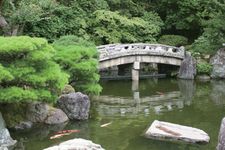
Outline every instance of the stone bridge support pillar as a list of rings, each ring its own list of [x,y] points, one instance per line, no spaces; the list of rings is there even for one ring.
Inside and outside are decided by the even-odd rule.
[[[141,108],[140,107],[140,102],[141,104],[140,99],[139,85],[139,81],[137,80],[133,80],[132,83],[132,89],[133,95],[134,103],[136,107],[135,108],[135,114],[139,114],[137,113],[140,112]]]
[[[132,80],[134,81],[138,81],[139,79],[139,74],[140,66],[140,62],[136,61],[133,63],[132,72]]]

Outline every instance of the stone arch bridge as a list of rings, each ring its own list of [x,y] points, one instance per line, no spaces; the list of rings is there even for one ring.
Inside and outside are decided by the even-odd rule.
[[[135,44],[112,44],[99,46],[97,47],[100,55],[99,60],[99,68],[100,70],[106,68],[120,65],[133,63],[132,74],[132,80],[139,80],[139,75],[140,63],[154,63],[167,64],[171,65],[180,66],[185,56],[185,51],[183,47],[179,47],[181,48],[166,45],[156,44],[155,44],[133,43]]]

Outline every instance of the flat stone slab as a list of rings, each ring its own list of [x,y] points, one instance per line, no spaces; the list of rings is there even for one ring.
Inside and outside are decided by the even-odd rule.
[[[59,145],[44,149],[45,150],[105,150],[105,149],[101,147],[101,145],[93,143],[93,142],[88,140],[77,138],[79,139],[74,139],[67,141],[64,142],[60,144]]]
[[[205,144],[209,142],[210,138],[207,133],[202,130],[195,128],[172,123],[155,120],[148,129],[145,134],[146,137],[149,138],[158,140],[169,141],[179,141],[188,143]]]

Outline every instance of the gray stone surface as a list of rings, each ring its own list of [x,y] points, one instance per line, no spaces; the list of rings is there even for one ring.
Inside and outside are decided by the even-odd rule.
[[[192,55],[188,52],[187,51],[184,59],[181,64],[178,76],[178,78],[185,79],[194,79],[196,74],[196,60],[191,56]]]
[[[5,127],[5,122],[2,116],[1,111],[0,114],[0,129],[4,129]]]
[[[93,142],[88,140],[82,139],[73,139],[68,141],[67,141],[60,144],[59,145],[44,149],[45,150],[104,150],[101,146],[101,145],[93,143]]]
[[[48,115],[49,110],[49,106],[45,103],[37,102],[32,102],[34,103],[30,103],[28,106],[27,111],[27,116],[28,120],[29,120],[35,123],[39,123],[44,122]]]
[[[21,122],[14,127],[14,129],[19,130],[29,129],[32,128],[33,124],[31,121],[23,121]]]
[[[212,78],[225,78],[225,50],[224,48],[219,50],[218,50],[216,54],[210,59],[210,63],[212,64],[213,68],[211,75]]]
[[[225,118],[222,119],[220,130],[219,133],[218,141],[217,150],[225,150]]]
[[[63,123],[67,121],[68,121],[68,117],[66,115],[62,110],[58,109],[55,108],[48,105],[49,104],[38,102],[34,102],[36,103],[30,103],[28,107],[27,116],[28,120],[29,120],[35,123],[44,123],[53,125],[54,124],[58,124]]]
[[[134,62],[135,61],[139,61],[141,63],[151,63],[164,64],[180,66],[182,62],[183,58],[169,57],[163,56],[165,55],[159,55],[143,54],[138,55],[134,53],[128,56],[124,56],[118,57],[115,58],[102,61],[99,63],[99,67],[97,68],[102,69],[107,68],[109,67],[122,65],[126,64],[130,64]]]
[[[180,48],[167,45],[157,44],[138,43],[134,43],[132,44],[112,44],[99,46],[97,47],[100,54],[100,61],[117,57],[121,57],[121,55],[127,55],[125,56],[132,54],[142,55],[145,54],[169,56],[180,58],[183,58],[184,56],[184,49],[185,48],[181,47]]]
[[[137,61],[133,63],[132,74],[132,80],[134,81],[138,81],[139,79],[139,74],[140,66],[140,62],[137,62]]]
[[[0,150],[5,150],[9,149],[6,147],[10,147],[16,144],[16,140],[14,140],[12,139],[8,130],[5,126],[5,122],[4,121],[1,112],[0,115]]]
[[[165,141],[175,141],[179,142],[182,141],[188,143],[204,144],[209,143],[210,138],[207,133],[202,130],[195,128],[172,123],[155,120],[151,125],[147,131],[146,130],[145,136],[148,138],[160,140]]]
[[[50,110],[47,117],[44,122],[47,124],[51,124],[49,125],[56,124],[60,124],[65,122],[69,120],[66,114],[60,109],[59,109],[54,108]]]
[[[6,147],[0,147],[0,150],[8,150],[8,148]]]
[[[160,63],[180,66],[182,59],[183,61],[184,55],[184,49],[166,45],[156,44],[135,43],[131,44],[114,44],[104,45],[97,47],[100,55],[99,60],[99,69],[102,69],[119,65],[132,63],[135,61],[143,62],[148,63]]]
[[[61,108],[66,114],[70,119],[75,120],[83,120],[88,119],[90,106],[90,101],[88,96],[83,94],[79,92],[75,92],[77,93],[73,93],[61,95],[57,103],[58,103],[59,108]]]

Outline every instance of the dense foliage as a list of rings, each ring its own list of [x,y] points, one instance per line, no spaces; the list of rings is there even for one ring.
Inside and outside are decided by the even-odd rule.
[[[64,86],[68,81],[68,75],[61,72],[59,65],[55,63],[52,59],[54,55],[54,49],[48,44],[46,40],[40,38],[20,37],[0,37],[0,101],[3,102],[26,101],[48,101],[53,102],[61,91]]]
[[[156,41],[155,37],[160,33],[163,23],[157,13],[144,11],[142,12],[136,8],[138,12],[134,12],[129,5],[136,6],[132,1],[123,1],[119,2],[129,9],[125,15],[122,11],[118,10],[118,12],[110,11],[110,9],[115,10],[117,9],[113,7],[116,3],[112,1],[108,2],[104,0],[92,0],[88,1],[78,0],[66,0],[68,1],[60,0],[58,3],[54,0],[19,0],[17,1],[3,1],[3,8],[2,13],[7,23],[7,27],[2,29],[7,30],[6,34],[26,34],[32,36],[45,37],[49,40],[52,41],[58,38],[62,35],[75,35],[83,38],[87,40],[91,38],[96,38],[96,42],[100,44],[104,44],[118,42],[139,42],[137,41],[149,42]],[[11,31],[8,31],[10,27]]]
[[[158,41],[161,45],[162,44],[174,46],[179,46],[177,47],[181,46],[184,46],[188,44],[188,39],[186,37],[178,35],[164,35],[160,37]]]
[[[203,74],[210,75],[210,74],[212,70],[212,66],[208,63],[204,62],[205,63],[198,63],[197,66],[197,73],[199,74]]]
[[[95,40],[97,44],[119,43],[124,43],[145,42],[156,42],[155,38],[160,32],[160,28],[157,24],[151,23],[148,22],[141,18],[128,18],[124,16],[121,16],[118,12],[114,12],[102,10],[99,10],[94,12],[92,16],[91,26],[92,28],[90,30],[92,34],[91,34]]]
[[[212,53],[219,48],[224,41],[224,28],[225,2],[220,0],[213,0],[209,1],[203,0],[185,0],[181,1],[173,0],[153,0],[149,1],[145,0],[89,0],[87,1],[81,0],[0,0],[0,34],[9,35],[18,35],[23,34],[32,36],[45,37],[50,41],[53,41],[63,35],[75,35],[87,40],[92,40],[99,44],[115,43],[120,42],[124,43],[141,42],[153,42],[157,41],[158,37],[166,34],[179,35],[187,37],[189,42],[193,42],[191,49],[194,51],[204,53]],[[177,43],[172,42],[172,45],[177,45]]]
[[[212,19],[208,21],[208,25],[204,30],[203,34],[196,40],[195,41],[192,46],[193,51],[203,53],[213,53],[219,49],[221,47],[222,43],[225,43],[225,28],[224,13],[223,15],[219,15]]]
[[[60,64],[63,70],[65,70],[69,75],[70,73],[70,83],[74,86],[76,91],[80,91],[84,92],[88,94],[98,94],[101,90],[101,88],[99,84],[98,85],[99,78],[97,66],[98,64],[98,56],[96,47],[94,44],[81,39],[75,36],[63,36],[58,40],[53,43],[53,45],[56,50],[56,54],[54,58],[56,62]]]

